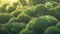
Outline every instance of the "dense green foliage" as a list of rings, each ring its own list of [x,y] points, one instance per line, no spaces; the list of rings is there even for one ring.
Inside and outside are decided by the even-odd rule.
[[[28,23],[31,19],[31,17],[27,15],[22,13],[23,14],[20,14],[17,16],[18,22],[23,22]]]
[[[60,0],[0,0],[0,34],[60,34]]]
[[[45,30],[44,34],[60,34],[60,32],[59,28],[52,26],[50,27],[48,27],[46,31]]]
[[[50,26],[54,26],[58,21],[55,17],[47,15],[46,16],[42,16],[37,18],[38,19],[32,19],[29,23],[26,28],[32,30],[36,31],[37,32],[42,34],[46,28]]]
[[[23,29],[19,34],[37,34],[33,31],[31,31],[27,29]]]
[[[13,17],[13,15],[11,15],[8,13],[0,13],[0,23],[6,23],[10,20],[9,19]]]
[[[11,15],[15,15],[13,16],[16,17],[21,13],[24,11],[19,9],[17,10],[13,10],[15,11],[11,12]]]
[[[3,25],[0,29],[0,34],[10,34],[8,33],[13,34],[18,34],[21,30],[25,28],[26,24],[25,23],[21,23],[15,22],[17,23],[8,23]]]

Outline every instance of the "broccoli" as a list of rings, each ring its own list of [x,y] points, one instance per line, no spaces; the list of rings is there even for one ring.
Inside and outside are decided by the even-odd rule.
[[[55,26],[55,24],[59,22],[55,17],[47,15],[44,15],[46,16],[42,16],[37,18],[32,19],[27,25],[26,28],[30,30],[33,30],[41,34],[42,34],[47,27],[51,26]]]
[[[23,29],[19,34],[36,34],[36,32],[35,31],[31,31],[27,29]]]
[[[10,15],[9,13],[0,13],[0,22],[1,24],[6,23],[10,20],[10,18],[14,17],[12,16],[14,15]]]
[[[55,25],[55,26],[59,28],[60,30],[60,22]]]
[[[15,17],[11,18],[10,19],[8,22],[9,23],[18,22],[17,18]]]
[[[9,33],[13,34],[17,34],[23,29],[27,26],[26,25],[25,23],[17,23],[19,22],[15,23],[16,22],[12,23],[7,23],[2,26],[0,30],[0,34],[6,34],[6,32],[9,34]]]
[[[13,16],[16,17],[21,13],[24,11],[19,9],[17,10],[13,10],[15,11],[11,12],[11,15],[15,15]]]
[[[54,26],[52,26],[48,27],[45,31],[44,34],[60,34],[60,32],[59,28],[58,28]]]
[[[16,7],[8,5],[6,8],[6,10],[9,14],[10,13],[16,9]]]
[[[45,6],[50,9],[56,8],[55,7],[59,4],[57,2],[53,1],[49,1],[45,3]]]
[[[48,1],[46,0],[26,0],[26,3],[29,5],[34,5],[34,6],[38,4],[44,4],[44,3]]]
[[[22,13],[23,14],[20,14],[17,16],[18,22],[23,22],[28,23],[31,19],[31,17],[27,15]]]

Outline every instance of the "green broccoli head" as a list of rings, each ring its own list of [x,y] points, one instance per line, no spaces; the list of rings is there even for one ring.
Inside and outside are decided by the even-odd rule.
[[[26,3],[29,5],[35,5],[39,4],[43,4],[48,0],[26,0]]]
[[[23,22],[28,23],[31,19],[31,17],[27,15],[22,13],[23,14],[20,14],[16,17],[18,18],[18,22]]]
[[[50,1],[54,1],[60,3],[60,0],[47,0]]]
[[[6,8],[6,10],[9,14],[10,13],[16,9],[16,7],[8,5]]]
[[[7,23],[2,26],[0,30],[1,32],[0,31],[1,34],[4,33],[5,34],[7,32],[9,34],[9,32],[12,34],[17,34],[23,29],[27,26],[26,25],[25,23],[21,23],[15,22],[17,23],[13,22],[15,23]]]
[[[15,11],[11,12],[11,15],[15,15],[13,16],[16,17],[21,13],[24,11],[19,9],[17,10],[13,10]]]
[[[55,17],[47,15],[44,15],[46,16],[42,16],[37,18],[32,19],[27,25],[26,28],[32,30],[33,30],[41,34],[43,33],[46,28],[50,26],[54,26],[55,24],[59,22]]]
[[[36,34],[36,32],[28,30],[29,29],[24,29],[18,34]]]
[[[0,8],[0,12],[6,12],[6,9],[5,9],[8,4],[3,4]]]
[[[59,28],[58,28],[54,26],[52,26],[48,27],[45,31],[44,34],[60,34],[60,32]]]
[[[50,15],[54,16],[55,17],[59,20],[60,20],[60,7],[58,6],[54,8],[55,9],[50,10]]]
[[[0,22],[1,24],[6,23],[10,20],[10,18],[14,17],[12,16],[14,15],[10,15],[9,13],[0,13]]]
[[[34,9],[34,13],[37,15],[48,15],[50,10],[43,5],[44,4],[38,4],[40,5],[36,5]]]
[[[34,13],[34,7],[35,6],[31,7],[23,11],[22,13],[29,15],[31,17],[35,17],[36,15]]]
[[[45,3],[45,6],[50,9],[56,8],[55,7],[59,4],[57,2],[53,1],[49,1]]]
[[[55,25],[55,26],[59,28],[60,30],[60,22]]]
[[[18,22],[18,19],[15,17],[11,18],[10,19],[8,22],[9,23]]]

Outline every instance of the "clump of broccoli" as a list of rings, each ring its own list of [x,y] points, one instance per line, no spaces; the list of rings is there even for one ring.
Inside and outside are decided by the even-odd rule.
[[[56,8],[55,7],[59,4],[57,2],[53,1],[49,1],[45,3],[45,6],[50,9]]]
[[[34,9],[34,14],[37,15],[48,15],[50,10],[43,5],[44,4],[38,4],[40,5],[36,5]]]
[[[60,32],[59,28],[58,28],[54,26],[52,26],[48,27],[45,31],[44,34],[60,34]]]
[[[23,22],[28,23],[31,19],[31,17],[27,15],[22,13],[23,14],[20,14],[16,17],[18,18],[18,22]]]
[[[9,23],[18,22],[18,19],[15,17],[11,18],[10,19],[8,22]]]
[[[19,9],[17,10],[13,10],[15,11],[11,12],[11,15],[15,15],[13,16],[16,17],[21,13],[24,11]]]
[[[60,0],[48,0],[50,1],[54,1],[60,3]]]
[[[8,4],[3,4],[0,8],[0,12],[6,12],[6,9],[5,9]]]
[[[51,11],[42,4],[40,4],[35,6],[34,6],[29,9],[25,10],[26,11],[22,12],[32,17],[39,17],[41,15],[45,15],[49,14],[49,11]]]
[[[23,11],[22,13],[29,15],[31,17],[35,17],[36,15],[34,13],[34,7],[30,7],[32,8],[29,8]]]
[[[6,10],[9,14],[10,13],[16,9],[16,6],[15,8],[12,4],[12,6],[8,5],[6,8]]]
[[[23,29],[27,26],[26,25],[25,23],[20,23],[16,22],[18,23],[7,23],[2,26],[0,30],[0,34],[6,34],[6,32],[9,34],[10,31],[10,34],[17,34]]]
[[[36,34],[36,32],[28,30],[29,29],[24,29],[18,34]]]
[[[44,15],[46,16],[42,16],[37,18],[32,19],[27,25],[26,28],[30,30],[33,30],[41,34],[43,33],[46,28],[50,26],[54,26],[55,24],[59,22],[55,17],[47,15]]]
[[[20,4],[23,6],[27,6],[26,0],[19,0]]]
[[[48,0],[26,0],[26,3],[29,5],[35,5],[39,4],[43,4]]]
[[[59,20],[60,20],[60,7],[56,6],[58,7],[53,8],[55,9],[50,10],[50,15],[54,16],[55,17]]]
[[[60,30],[60,22],[55,25],[55,26],[59,28]]]
[[[0,13],[0,23],[3,23],[1,24],[6,23],[10,20],[11,17],[12,19],[13,15],[11,15],[8,13]]]

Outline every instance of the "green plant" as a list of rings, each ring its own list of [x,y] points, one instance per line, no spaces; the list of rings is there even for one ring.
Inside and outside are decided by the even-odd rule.
[[[58,6],[54,8],[55,9],[50,10],[49,14],[50,12],[50,16],[51,15],[55,17],[59,20],[60,20],[60,7]]]
[[[48,15],[50,10],[43,5],[44,4],[38,4],[40,5],[36,5],[34,9],[34,14],[37,15]]]
[[[26,3],[29,5],[33,5],[42,4],[46,2],[48,0],[26,0]]]
[[[27,25],[26,27],[27,29],[36,31],[38,33],[42,34],[45,30],[46,28],[50,26],[54,26],[55,24],[59,22],[55,17],[47,15],[44,16],[43,16],[36,18],[32,19]]]
[[[44,34],[60,34],[60,32],[59,28],[58,28],[54,26],[52,26],[48,27],[45,31]]]
[[[56,8],[55,7],[59,4],[57,2],[53,1],[49,1],[45,3],[45,6],[50,9]]]
[[[29,29],[24,29],[18,34],[36,34],[36,32],[28,30]]]
[[[16,7],[8,5],[6,8],[6,10],[9,14],[10,13],[16,9]]]
[[[17,9],[18,10],[13,10],[15,11],[11,12],[11,15],[15,15],[13,16],[16,17],[21,13],[24,11],[23,10]]]
[[[14,15],[10,15],[9,13],[0,13],[0,22],[1,24],[6,23],[10,20],[10,18],[14,17],[12,16]]]
[[[21,23],[15,22],[17,23],[13,22],[15,23],[7,23],[2,26],[1,29],[2,32],[0,32],[2,34],[2,33],[6,34],[6,32],[9,34],[12,33],[10,34],[18,34],[21,30],[25,28],[26,24],[25,23]],[[9,32],[10,32],[10,33],[9,33]]]
[[[28,23],[30,21],[31,17],[27,15],[22,13],[23,14],[19,14],[17,17],[18,19],[18,22],[23,22]]]
[[[55,26],[59,28],[60,30],[60,22],[55,25]]]
[[[14,18],[15,17],[11,18],[10,19],[8,22],[9,23],[18,22],[17,18],[16,17]]]

